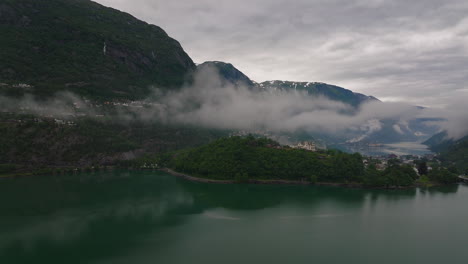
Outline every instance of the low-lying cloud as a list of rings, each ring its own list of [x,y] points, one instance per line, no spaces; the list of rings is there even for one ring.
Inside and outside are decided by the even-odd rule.
[[[153,95],[141,102],[143,106],[137,107],[117,108],[113,115],[117,119],[123,121],[130,121],[136,119],[148,122],[161,122],[169,124],[184,124],[202,126],[211,128],[253,131],[266,131],[277,133],[302,131],[338,135],[353,134],[353,141],[358,141],[382,129],[384,120],[392,120],[394,132],[399,133],[409,129],[408,125],[410,121],[418,118],[439,119],[439,121],[428,121],[427,126],[437,126],[448,131],[449,136],[453,138],[459,138],[468,134],[468,117],[466,117],[466,107],[463,103],[451,104],[452,108],[436,109],[421,108],[402,103],[384,103],[377,101],[370,101],[356,108],[341,102],[333,101],[323,97],[315,97],[295,91],[277,93],[257,91],[246,87],[230,85],[224,85],[220,78],[213,69],[208,68],[196,75],[194,83],[179,90],[168,91],[163,89],[155,89]],[[70,116],[78,108],[80,112],[90,116],[94,116],[102,114],[98,107],[90,107],[86,100],[70,93],[62,93],[46,101],[39,101],[30,96],[19,99],[0,98],[0,102],[4,108],[20,107],[25,111],[41,115]]]
[[[330,100],[324,97],[313,97],[303,93],[295,91],[276,93],[270,93],[254,91],[244,87],[226,86],[221,86],[221,79],[213,72],[206,71],[199,74],[196,78],[193,86],[185,88],[179,91],[162,96],[159,100],[166,107],[158,113],[161,120],[225,129],[257,130],[261,129],[276,132],[294,132],[299,130],[317,133],[343,134],[350,131],[355,131],[366,134],[376,132],[382,128],[381,120],[395,120],[402,124],[424,115],[424,110],[407,104],[399,103],[383,103],[376,101],[371,101],[362,105],[357,109],[345,103]]]

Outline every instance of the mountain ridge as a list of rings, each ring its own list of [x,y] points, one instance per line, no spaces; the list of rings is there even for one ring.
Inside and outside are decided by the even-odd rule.
[[[349,104],[356,107],[365,102],[376,101],[381,102],[377,98],[359,93],[357,93],[345,88],[321,82],[301,82],[277,80],[260,82],[259,83],[252,80],[240,70],[230,63],[219,61],[208,61],[197,65],[197,71],[201,71],[208,68],[214,69],[220,76],[223,85],[229,84],[235,86],[244,86],[248,88],[263,92],[282,92],[301,91],[306,93],[311,96],[323,96],[329,99]]]
[[[291,81],[275,80],[258,83],[260,89],[286,91],[303,91],[310,95],[319,96],[324,96],[332,100],[341,101],[352,105],[357,106],[365,102],[372,101],[381,101],[377,99],[377,98],[359,93],[357,93],[345,88],[321,82],[299,82]]]

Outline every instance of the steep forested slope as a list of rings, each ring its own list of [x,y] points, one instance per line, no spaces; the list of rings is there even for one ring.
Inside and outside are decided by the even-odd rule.
[[[88,0],[49,0],[45,1],[29,0],[1,0],[0,8],[0,93],[10,95],[29,93],[46,96],[65,90],[89,97],[101,97],[110,98],[119,97],[132,98],[145,96],[150,85],[165,87],[176,87],[182,85],[187,74],[194,69],[195,65],[176,40],[172,39],[159,27],[142,22],[128,14],[103,6]]]

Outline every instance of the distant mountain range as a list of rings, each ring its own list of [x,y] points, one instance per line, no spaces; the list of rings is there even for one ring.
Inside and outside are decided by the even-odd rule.
[[[198,65],[198,70],[202,70],[210,68],[216,71],[222,79],[222,83],[237,86],[244,86],[259,92],[276,93],[302,92],[306,95],[314,97],[321,97],[351,105],[357,110],[363,103],[374,102],[382,103],[377,98],[354,92],[350,90],[337,86],[319,82],[304,82],[282,81],[278,80],[259,83],[254,82],[246,75],[234,66],[232,64],[218,61],[210,61]],[[303,140],[307,139],[306,134],[310,134],[310,138],[323,139],[328,142],[332,143],[347,141],[350,143],[366,142],[371,143],[389,143],[403,141],[420,141],[429,137],[438,131],[438,128],[425,125],[425,122],[435,120],[419,119],[412,120],[406,124],[400,124],[399,120],[377,120],[379,129],[377,129],[371,133],[359,131],[351,132],[341,136],[331,135],[326,135],[318,133],[303,133],[295,134],[294,138],[299,138]]]
[[[277,80],[273,81],[268,81],[257,84],[260,88],[271,92],[274,91],[282,91],[286,92],[293,91],[301,91],[305,92],[309,95],[316,96],[323,96],[331,100],[340,101],[349,104],[353,106],[358,106],[364,102],[375,101],[380,101],[376,98],[371,96],[367,96],[359,93],[355,93],[351,91],[341,87],[324,83],[318,82],[302,82],[282,81]]]
[[[350,90],[337,86],[319,82],[304,82],[282,81],[278,80],[272,81],[266,81],[261,83],[257,83],[253,81],[246,75],[234,66],[232,64],[218,61],[209,61],[198,65],[198,69],[201,70],[211,67],[217,71],[225,83],[231,84],[236,86],[243,85],[249,88],[265,92],[274,93],[289,92],[293,91],[304,92],[311,96],[322,96],[331,100],[338,101],[354,106],[358,106],[364,102],[375,101],[379,101],[376,97],[364,95],[359,93],[355,93]]]

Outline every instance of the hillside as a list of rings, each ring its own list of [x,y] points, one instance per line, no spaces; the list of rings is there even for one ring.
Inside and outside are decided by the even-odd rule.
[[[218,73],[223,83],[223,85],[230,84],[237,86],[243,85],[249,87],[255,86],[255,83],[247,76],[235,67],[232,64],[218,61],[210,61],[197,65],[197,70],[200,71],[211,69]]]
[[[151,123],[138,121],[124,122],[116,117],[104,117],[98,118],[84,117],[64,122],[53,118],[47,118],[28,115],[0,114],[0,152],[0,164],[13,164],[17,168],[25,170],[44,167],[84,167],[110,165],[114,165],[149,154],[162,153],[200,145],[226,135],[226,132],[198,127],[171,124]]]
[[[31,93],[42,96],[47,96],[59,91],[66,90],[92,98],[111,97],[137,98],[145,96],[150,85],[171,88],[181,86],[184,82],[187,74],[195,69],[195,65],[176,40],[172,39],[159,27],[145,23],[125,13],[98,4],[88,0],[49,0],[45,1],[29,0],[2,0],[0,6],[0,94],[19,95],[26,93]]]
[[[448,166],[454,165],[461,173],[468,174],[468,136],[455,140],[448,138],[446,132],[442,132],[435,135],[428,140],[423,143],[428,145],[431,150],[439,153],[439,159]]]
[[[462,174],[468,174],[468,138],[466,137],[457,141],[451,145],[445,150],[442,151],[440,155],[440,159],[448,165],[455,165]]]
[[[433,151],[436,152],[440,152],[445,151],[451,146],[455,143],[453,139],[448,138],[447,133],[448,132],[443,131],[436,134],[435,134],[427,140],[422,143],[426,145]]]
[[[315,152],[283,146],[271,139],[248,136],[246,137],[232,137],[219,139],[209,144],[187,150],[175,152],[170,155],[166,155],[160,158],[159,163],[177,171],[201,178],[241,183],[254,183],[258,181],[279,180],[294,181],[303,183],[340,184],[359,186],[390,188],[419,185],[418,177],[411,165],[401,163],[397,160],[390,160],[388,166],[383,170],[376,170],[375,161],[369,159],[369,165],[365,167],[361,154],[349,154],[333,150]],[[443,168],[437,168],[430,173],[425,180],[432,183],[449,184],[457,181],[456,175]],[[170,171],[171,173],[180,174]]]
[[[323,96],[331,100],[339,101],[355,106],[357,106],[364,102],[371,101],[379,101],[375,97],[369,96],[364,95],[359,93],[355,93],[349,90],[336,86],[318,82],[301,82],[281,81],[275,80],[277,81],[269,81],[263,82],[258,84],[260,89],[265,90],[270,92],[293,91],[301,91],[305,92],[310,95],[315,96]]]
[[[348,154],[336,152],[314,152],[282,146],[271,139],[248,136],[246,137],[238,137],[222,138],[211,143],[200,147],[176,153],[169,162],[169,166],[179,171],[207,178],[233,180],[240,177],[255,179],[277,179],[314,181],[345,181],[358,182],[364,171],[362,159],[359,154]],[[339,164],[343,166],[334,166]]]

